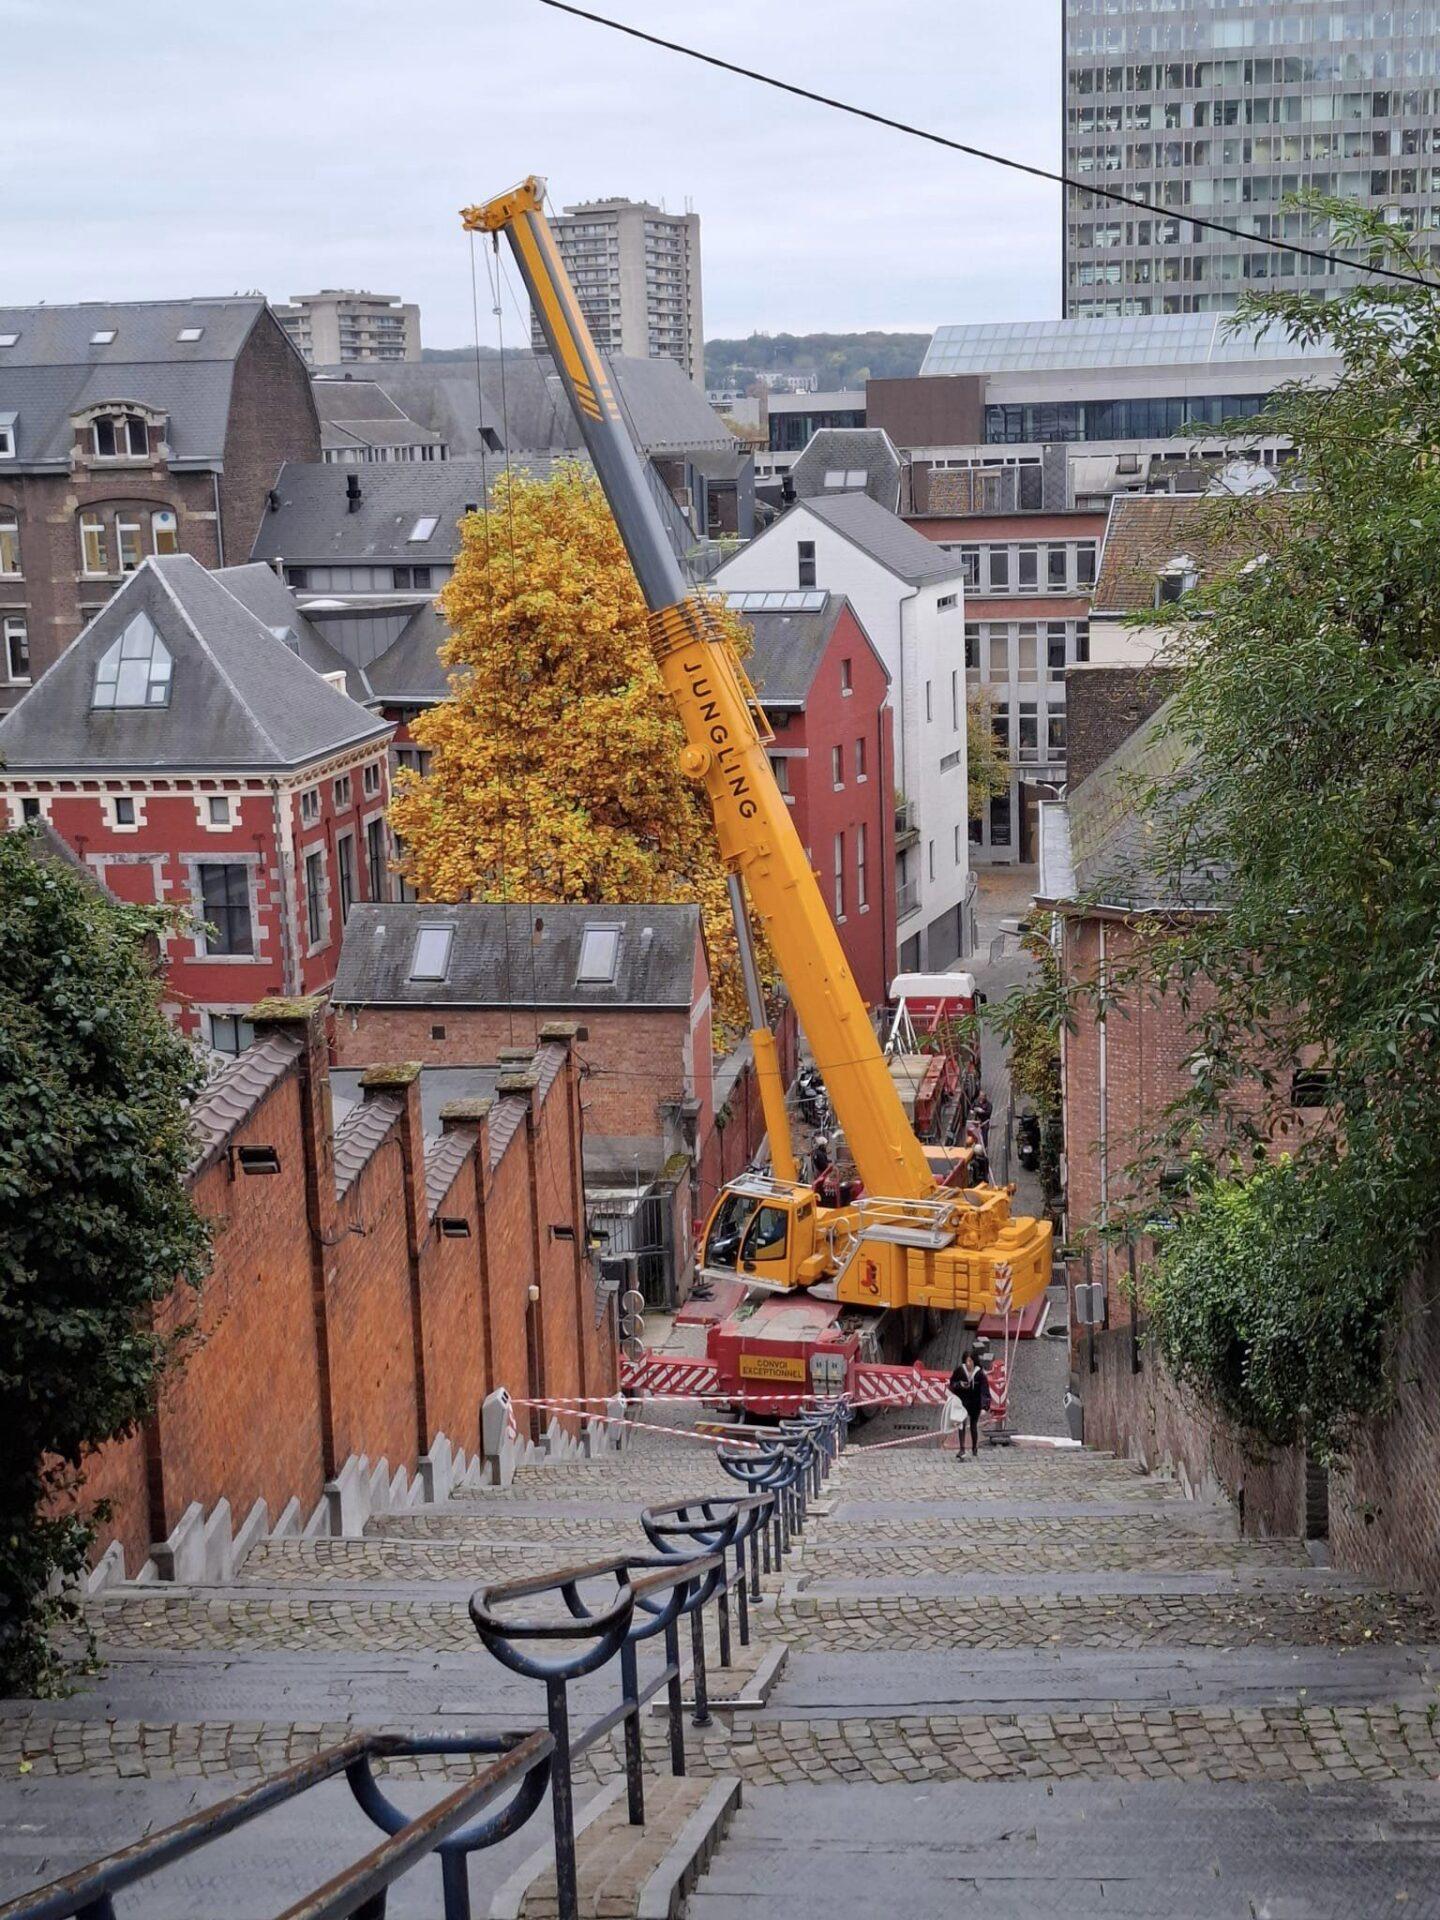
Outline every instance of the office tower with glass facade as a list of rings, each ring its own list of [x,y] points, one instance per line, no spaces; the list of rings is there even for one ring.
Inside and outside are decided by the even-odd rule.
[[[1065,313],[1071,317],[1216,311],[1231,307],[1244,290],[1335,290],[1355,277],[1346,268],[1263,244],[1264,240],[1328,246],[1325,224],[1284,204],[1287,196],[1306,189],[1393,210],[1392,218],[1412,229],[1434,226],[1440,194],[1440,6],[1313,0],[1063,0],[1064,170],[1080,184],[1066,189],[1064,248]],[[1084,185],[1087,181],[1149,202],[1153,214],[1099,199]],[[1184,217],[1190,212],[1240,229],[1242,239],[1205,230]]]

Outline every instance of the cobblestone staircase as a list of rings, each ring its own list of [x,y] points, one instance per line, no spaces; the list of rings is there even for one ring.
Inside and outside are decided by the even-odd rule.
[[[1227,1516],[1186,1503],[1176,1488],[1103,1456],[1015,1450],[960,1464],[923,1446],[848,1451],[756,1623],[759,1640],[788,1647],[788,1665],[767,1704],[690,1735],[693,1775],[739,1775],[746,1801],[690,1904],[696,1920],[862,1914],[882,1903],[908,1914],[1272,1916],[1440,1912],[1440,1632],[1426,1607],[1314,1567],[1299,1542],[1241,1542]],[[416,1731],[493,1730],[539,1722],[539,1688],[500,1669],[477,1644],[465,1601],[483,1581],[638,1545],[641,1505],[732,1485],[694,1438],[648,1432],[623,1456],[527,1469],[512,1487],[372,1521],[363,1539],[276,1542],[258,1549],[229,1588],[121,1588],[93,1603],[105,1669],[66,1700],[0,1708],[0,1898],[47,1879],[363,1726]],[[154,1884],[148,1920],[263,1920],[374,1841],[343,1785],[300,1803]],[[476,1913],[543,1836],[534,1826],[473,1866]],[[419,1871],[391,1899],[393,1916],[437,1911],[434,1877]],[[423,1804],[448,1761],[401,1762],[399,1790]],[[580,1765],[581,1799],[618,1773],[618,1756],[602,1750]],[[613,1701],[613,1678],[596,1677],[576,1710]],[[654,1768],[663,1766],[658,1720],[645,1741]]]

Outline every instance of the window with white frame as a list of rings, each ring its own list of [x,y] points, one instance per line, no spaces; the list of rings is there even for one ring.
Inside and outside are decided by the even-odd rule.
[[[386,902],[389,893],[385,822],[381,817],[368,822],[366,829],[366,857],[370,898],[376,902]]]
[[[1063,623],[1047,622],[1046,635],[1046,655],[1048,676],[1053,680],[1064,679],[1067,662],[1067,630]]]
[[[988,549],[988,583],[991,588],[1008,589],[1010,581],[1010,559],[1009,548],[1002,546],[993,546]]]
[[[94,513],[86,513],[81,515],[79,524],[82,559],[82,571],[87,575],[106,575],[109,570],[108,550],[105,525],[101,515]]]
[[[17,450],[16,437],[18,413],[13,410],[0,410],[0,459],[15,459]]]
[[[1038,548],[1033,546],[1022,546],[1017,549],[1017,588],[1022,593],[1032,593],[1038,591]]]
[[[176,554],[179,550],[178,537],[178,521],[176,513],[169,509],[160,509],[151,513],[152,551],[158,555]]]
[[[31,678],[27,623],[23,616],[13,615],[5,618],[3,624],[4,661],[8,679],[11,684],[24,684]]]
[[[843,748],[837,745],[832,747],[831,753],[832,767],[832,785],[838,789],[844,785],[844,763]]]
[[[954,593],[938,596],[936,604],[937,611],[946,611],[957,610],[959,603],[958,596]]]
[[[1095,541],[1081,541],[1075,547],[1076,571],[1076,584],[1081,587],[1093,587],[1096,577],[1097,547]]]
[[[91,704],[94,709],[161,707],[169,704],[173,665],[171,656],[143,611],[135,616],[97,662]]]
[[[960,716],[960,706],[959,675],[958,670],[952,670],[951,681],[952,729],[958,731],[961,723]]]
[[[142,562],[143,554],[140,522],[128,515],[117,515],[115,526],[117,550],[120,572],[125,573],[136,571]]]
[[[231,822],[231,805],[229,797],[224,795],[210,795],[208,799],[208,821],[213,826],[228,826]]]
[[[577,984],[608,984],[613,982],[617,973],[619,944],[623,927],[612,923],[589,923],[583,929],[576,975]]]
[[[964,584],[967,588],[977,588],[980,583],[980,548],[974,545],[961,546],[960,553],[961,576]]]
[[[1069,573],[1068,566],[1068,550],[1066,545],[1058,543],[1049,546],[1047,561],[1047,590],[1052,592],[1065,590],[1068,584]]]
[[[1037,703],[1023,701],[1018,704],[1017,717],[1017,755],[1020,760],[1033,762],[1038,758],[1039,740]]]
[[[864,911],[868,906],[867,844],[865,824],[857,824],[855,831],[856,895],[857,910]]]
[[[317,823],[320,817],[320,794],[317,786],[302,791],[299,801],[300,818],[303,825],[312,825]]]
[[[845,917],[844,858],[845,834],[842,830],[834,835],[834,872],[834,912],[837,922]]]
[[[1052,759],[1063,759],[1066,752],[1066,711],[1062,708],[1047,710],[1047,754]]]
[[[11,577],[20,577],[22,572],[20,552],[20,539],[18,519],[12,516],[0,515],[0,575]]]
[[[855,775],[857,783],[866,781],[868,777],[867,764],[867,743],[864,736],[859,736],[855,742]]]
[[[351,803],[351,780],[348,774],[336,778],[333,783],[333,794],[334,804],[337,809],[344,809],[349,807]]]
[[[769,755],[769,765],[778,790],[784,795],[790,793],[789,758],[783,755]]]
[[[132,826],[136,824],[136,811],[134,798],[130,796],[116,796],[113,801],[113,813],[114,823],[118,826]]]
[[[373,797],[379,794],[381,787],[381,764],[377,761],[366,764],[362,770],[362,789],[365,796]]]
[[[817,576],[816,549],[814,541],[798,541],[797,546],[797,587],[802,588],[815,588]]]

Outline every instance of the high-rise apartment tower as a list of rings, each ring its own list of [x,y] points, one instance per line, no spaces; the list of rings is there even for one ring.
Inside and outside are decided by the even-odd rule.
[[[551,219],[564,264],[576,288],[584,315],[600,350],[640,358],[672,358],[697,384],[705,385],[701,281],[699,216],[691,212],[675,216],[647,203],[610,199],[572,205]],[[534,323],[531,335],[536,351],[544,351],[543,335]]]

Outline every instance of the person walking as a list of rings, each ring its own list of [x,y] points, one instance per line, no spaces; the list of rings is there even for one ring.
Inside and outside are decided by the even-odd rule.
[[[977,1364],[973,1353],[967,1352],[960,1364],[951,1374],[948,1391],[959,1401],[964,1414],[964,1423],[959,1429],[958,1458],[965,1458],[965,1442],[967,1430],[970,1438],[972,1455],[978,1456],[978,1426],[981,1413],[990,1409],[991,1397],[988,1375]]]
[[[971,1108],[971,1119],[978,1124],[981,1140],[988,1154],[988,1135],[993,1112],[993,1106],[987,1091],[981,1087]]]

